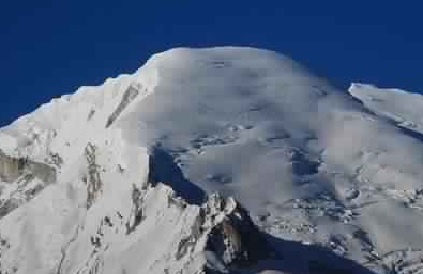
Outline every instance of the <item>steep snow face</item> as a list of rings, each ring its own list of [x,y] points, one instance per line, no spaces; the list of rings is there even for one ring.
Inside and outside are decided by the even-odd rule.
[[[290,186],[298,175],[317,173],[318,159],[308,151],[298,151],[294,148],[312,146],[313,140],[318,138],[333,109],[326,106],[342,107],[347,112],[350,107],[340,94],[318,79],[308,74],[303,68],[286,58],[271,52],[248,49],[243,50],[226,48],[195,51],[183,49],[173,50],[156,56],[148,63],[156,69],[160,84],[156,87],[154,93],[137,103],[133,113],[120,121],[121,127],[129,130],[128,136],[136,137],[135,142],[147,147],[157,147],[171,154],[176,163],[181,167],[186,178],[208,190],[218,190],[244,197],[244,202],[257,209],[268,200],[285,200],[297,195],[298,189]],[[298,165],[293,168],[288,157],[297,158]],[[281,184],[281,178],[287,181]],[[262,182],[264,177],[268,182]]]
[[[100,87],[82,87],[75,94],[56,99],[0,130],[0,213],[0,270],[10,273],[176,273],[229,272],[236,268],[251,273],[272,270],[290,273],[318,273],[348,269],[354,273],[371,273],[346,259],[351,259],[379,273],[418,273],[421,269],[423,242],[422,222],[423,194],[423,145],[419,137],[419,107],[410,111],[394,101],[417,102],[421,97],[403,92],[380,91],[368,86],[353,86],[348,93],[336,89],[288,58],[273,52],[249,48],[224,47],[208,49],[174,49],[155,55],[135,73],[108,80]],[[245,211],[231,198],[207,197],[215,191],[234,197],[245,206]],[[249,218],[248,214],[268,237],[264,239]]]

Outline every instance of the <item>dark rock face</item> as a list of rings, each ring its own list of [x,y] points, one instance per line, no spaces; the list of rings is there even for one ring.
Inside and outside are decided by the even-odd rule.
[[[96,161],[96,148],[93,144],[89,143],[85,149],[85,155],[88,165],[88,176],[84,180],[87,185],[87,210],[91,207],[94,201],[101,192],[103,183],[100,174],[100,168]]]
[[[15,185],[15,189],[7,200],[0,199],[0,218],[8,214],[18,207],[22,204],[32,199],[48,185],[56,182],[57,175],[55,168],[44,163],[36,162],[26,158],[15,158],[5,154],[5,153],[0,150],[0,182]],[[43,182],[42,183],[31,186],[30,182],[31,182],[36,178]],[[2,191],[0,185],[0,193]]]
[[[15,181],[23,175],[28,174],[38,178],[42,181],[48,184],[56,181],[56,169],[46,164],[42,163],[35,162],[25,158],[14,158],[7,155],[0,150],[0,179],[4,182],[11,183]]]
[[[135,230],[140,223],[146,218],[143,214],[143,208],[142,210],[143,202],[143,196],[140,190],[134,185],[133,184],[132,197],[132,202],[133,206],[130,220],[125,224],[126,228],[126,235],[128,235],[135,231]]]
[[[136,87],[131,85],[125,92],[120,103],[114,112],[109,116],[107,121],[106,124],[106,128],[110,127],[116,120],[122,112],[126,107],[128,105],[139,95],[139,89]]]
[[[256,263],[261,260],[267,260],[273,257],[272,249],[267,240],[264,234],[260,232],[256,225],[254,224],[246,210],[236,202],[230,198],[226,200],[220,198],[215,201],[215,207],[217,202],[218,209],[224,211],[229,207],[226,203],[233,203],[234,207],[232,211],[228,212],[222,222],[213,227],[208,238],[206,250],[213,252],[218,260],[219,260],[231,270],[234,270],[248,267]],[[204,213],[210,215],[210,207]]]

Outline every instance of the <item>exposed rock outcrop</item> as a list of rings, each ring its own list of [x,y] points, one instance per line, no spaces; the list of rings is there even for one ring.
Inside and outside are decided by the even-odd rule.
[[[32,199],[48,185],[56,182],[57,176],[57,172],[55,168],[46,164],[33,161],[27,158],[15,158],[6,154],[0,150],[0,218],[8,214],[22,204]],[[4,196],[3,193],[5,188],[8,188]]]
[[[14,158],[5,154],[0,149],[0,180],[4,182],[10,183],[16,181],[19,177],[23,175],[30,174],[35,177],[48,184],[56,181],[56,169],[48,165],[43,163],[35,162],[27,158]]]
[[[85,156],[88,164],[87,169],[87,177],[83,177],[84,181],[87,185],[87,209],[89,209],[102,190],[102,181],[100,173],[100,167],[96,161],[96,146],[89,142],[85,149]]]
[[[108,117],[106,124],[106,128],[110,127],[115,121],[126,107],[128,105],[138,96],[140,92],[139,90],[141,87],[134,85],[132,85],[127,88],[122,97],[121,101],[114,112]]]

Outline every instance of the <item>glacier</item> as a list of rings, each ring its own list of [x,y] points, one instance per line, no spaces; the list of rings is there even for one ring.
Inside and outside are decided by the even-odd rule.
[[[396,89],[383,89],[363,84],[352,84],[348,91],[341,90],[286,56],[268,50],[240,47],[219,47],[200,49],[178,48],[154,55],[134,73],[108,79],[100,86],[79,88],[74,94],[57,98],[0,130],[0,273],[107,274],[166,273],[423,273],[423,142],[423,96]]]

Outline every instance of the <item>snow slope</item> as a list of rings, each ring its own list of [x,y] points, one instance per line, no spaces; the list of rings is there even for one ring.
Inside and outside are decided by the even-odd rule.
[[[241,271],[248,273],[272,270],[288,273],[421,273],[423,256],[422,208],[423,204],[423,144],[416,134],[420,131],[419,113],[421,97],[404,92],[385,92],[369,86],[354,85],[349,93],[337,89],[285,56],[270,51],[248,48],[223,47],[206,49],[174,49],[155,55],[135,73],[108,80],[100,87],[81,87],[75,94],[56,99],[0,130],[0,175],[1,181],[0,214],[0,269],[9,273],[162,273],[189,273]],[[245,210],[231,198],[206,197],[217,191],[226,197],[232,196],[242,204]],[[417,105],[411,112],[404,105],[412,101]],[[263,232],[257,232],[248,215]],[[45,175],[52,168],[55,177]]]
[[[423,112],[423,97],[419,94],[415,94],[399,89],[382,89],[371,85],[359,84],[352,84],[349,90],[350,94],[364,103],[367,108],[381,116],[384,116],[390,119],[396,124],[402,127],[410,129],[423,134],[423,123],[421,115]]]

